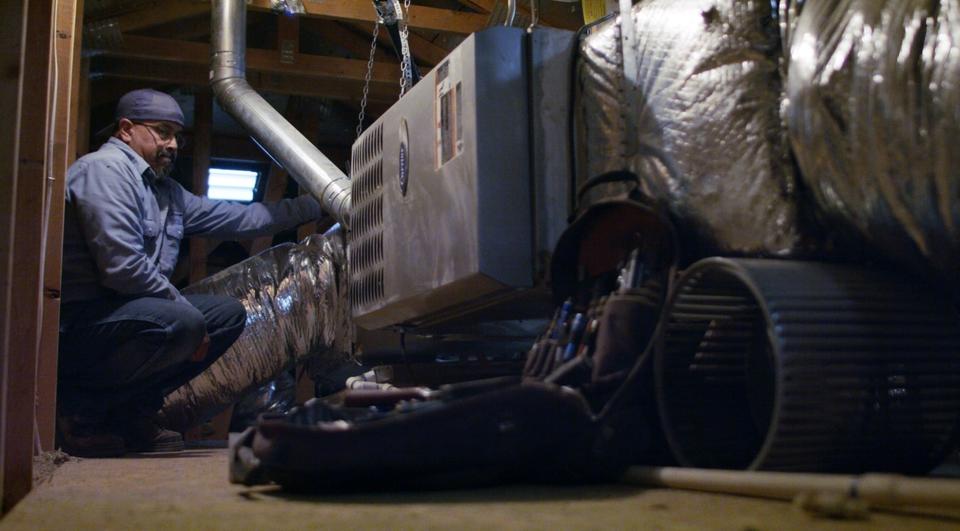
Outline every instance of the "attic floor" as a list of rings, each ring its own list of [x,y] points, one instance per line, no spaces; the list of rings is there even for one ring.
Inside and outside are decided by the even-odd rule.
[[[960,518],[874,513],[867,520],[843,521],[815,518],[783,502],[661,489],[643,489],[627,485],[573,486],[537,486],[519,485],[467,490],[309,496],[287,495],[274,486],[244,487],[227,483],[227,450],[213,448],[163,456],[110,459],[87,459],[67,462],[0,521],[0,529],[202,529],[206,530],[351,528],[390,529],[723,529],[735,530],[794,529],[852,530],[857,529],[960,529]]]

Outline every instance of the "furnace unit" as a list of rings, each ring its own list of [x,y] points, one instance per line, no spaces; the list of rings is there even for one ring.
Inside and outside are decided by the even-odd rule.
[[[543,283],[549,253],[567,222],[571,188],[569,118],[573,34],[562,30],[535,29],[531,34],[515,28],[496,27],[471,35],[364,132],[353,146],[351,162],[352,202],[349,253],[353,320],[369,330],[398,324],[427,325],[482,310],[500,318],[521,318],[530,308],[548,301]]]

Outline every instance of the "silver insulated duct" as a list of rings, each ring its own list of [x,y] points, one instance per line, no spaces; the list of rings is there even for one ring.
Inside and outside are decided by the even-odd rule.
[[[252,88],[245,79],[245,50],[246,8],[244,0],[214,0],[212,4],[211,70],[210,78],[211,86],[220,105],[243,126],[262,147],[319,201],[324,210],[340,223],[348,226],[351,197],[349,178]]]

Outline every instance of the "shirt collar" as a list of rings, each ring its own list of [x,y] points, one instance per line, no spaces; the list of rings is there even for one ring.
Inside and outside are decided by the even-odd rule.
[[[127,144],[115,137],[111,137],[107,140],[107,144],[119,149],[134,165],[138,174],[143,176],[152,182],[156,179],[156,174],[142,156],[137,153]]]

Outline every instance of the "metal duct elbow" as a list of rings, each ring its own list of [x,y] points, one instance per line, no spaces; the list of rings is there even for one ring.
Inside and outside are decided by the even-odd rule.
[[[255,141],[302,186],[308,189],[326,211],[341,224],[348,226],[351,200],[350,181],[348,177],[252,88],[245,79],[245,54],[246,6],[244,0],[212,0],[211,64],[210,83],[215,96],[222,107],[250,132]]]

